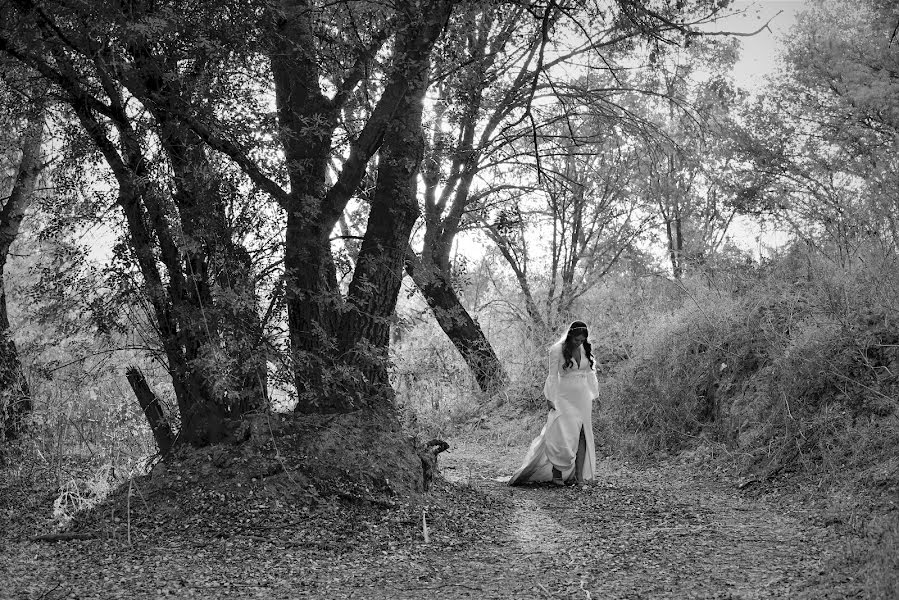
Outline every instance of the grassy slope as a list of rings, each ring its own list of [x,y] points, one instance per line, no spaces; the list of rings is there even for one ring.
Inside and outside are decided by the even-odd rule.
[[[809,265],[799,273],[787,263],[729,290],[684,282],[684,306],[652,322],[635,347],[631,359],[617,369],[604,386],[609,405],[605,415],[617,447],[626,454],[681,451],[708,445],[744,474],[765,478],[784,471],[872,487],[899,489],[899,305],[899,283],[884,276],[887,271],[862,269],[852,274]]]
[[[899,264],[873,254],[856,257],[854,264],[838,265],[796,250],[763,267],[740,266],[675,282],[653,279],[608,284],[583,303],[578,314],[593,325],[591,333],[603,383],[594,423],[601,453],[650,462],[677,454],[698,469],[723,473],[742,494],[775,495],[781,505],[814,505],[847,539],[839,559],[857,573],[870,597],[888,597],[890,593],[877,587],[899,569],[899,369]],[[514,328],[492,337],[502,354],[528,364],[518,370],[515,384],[500,397],[485,400],[470,396],[457,376],[441,378],[438,364],[429,378],[403,393],[411,425],[434,435],[449,435],[454,426],[473,431],[490,442],[514,446],[540,429],[542,410],[540,391],[545,370],[539,356],[530,358],[517,339]]]

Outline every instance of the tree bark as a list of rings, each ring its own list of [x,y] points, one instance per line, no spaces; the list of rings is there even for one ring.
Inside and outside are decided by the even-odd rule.
[[[448,19],[451,4],[440,1],[436,11],[424,16],[422,27],[403,36],[397,50],[404,62],[397,67],[403,72],[397,75],[407,81],[407,90],[387,131],[380,151],[377,178],[366,230],[347,295],[347,311],[341,325],[341,349],[361,371],[367,387],[366,394],[374,398],[393,397],[387,374],[390,319],[394,312],[403,276],[405,253],[413,227],[420,213],[417,200],[417,177],[424,150],[424,142],[422,130],[423,98],[428,86],[430,51]]]
[[[225,214],[221,177],[211,161],[199,135],[177,117],[183,113],[187,94],[177,77],[178,65],[167,57],[155,55],[143,40],[135,39],[128,44],[134,67],[122,76],[122,83],[147,106],[153,117],[165,157],[172,172],[173,206],[168,205],[154,185],[149,161],[125,111],[120,88],[107,72],[106,92],[115,111],[111,117],[119,133],[125,165],[113,169],[121,185],[129,190],[123,201],[134,242],[142,246],[148,257],[140,263],[149,290],[157,289],[158,303],[157,315],[172,375],[182,421],[178,440],[198,445],[217,441],[223,433],[224,418],[238,418],[244,412],[266,408],[266,361],[249,256],[245,248],[235,241]],[[158,244],[160,259],[169,275],[166,285],[155,268],[152,247]],[[115,162],[114,147],[104,153]]]
[[[172,283],[170,296],[181,318],[183,330],[191,323],[204,325],[194,334],[195,342],[185,346],[186,362],[192,362],[202,378],[213,383],[209,392],[231,418],[238,418],[244,412],[262,409],[267,405],[267,364],[249,254],[234,238],[226,216],[221,174],[212,163],[199,135],[176,117],[183,112],[187,94],[177,76],[179,66],[168,57],[157,56],[139,40],[128,44],[136,67],[128,76],[130,88],[144,98],[155,120],[162,146],[171,168],[173,177],[175,214],[167,219],[166,208],[154,198],[144,198]],[[133,173],[146,177],[146,163],[135,141],[129,163]],[[110,84],[106,92],[124,105],[114,85]],[[119,120],[123,127],[128,121],[126,115],[121,114]],[[177,234],[171,230],[171,219],[178,224]]]
[[[187,283],[187,304],[195,322],[203,322],[214,338],[220,340],[221,358],[200,355],[190,358],[208,363],[206,376],[215,382],[214,394],[216,402],[222,404],[230,417],[237,418],[244,412],[266,407],[266,365],[261,322],[258,314],[249,255],[244,247],[234,241],[225,216],[225,208],[217,175],[198,139],[191,132],[180,126],[162,137],[166,148],[172,165],[177,193],[174,197],[181,225],[184,279]],[[202,339],[200,353],[216,343],[209,339]]]
[[[174,444],[175,439],[171,427],[162,410],[159,399],[149,386],[142,372],[136,367],[132,366],[127,369],[126,376],[144,413],[154,437],[161,456],[166,457]]]
[[[40,152],[43,136],[44,118],[43,109],[39,105],[28,118],[22,138],[21,156],[9,197],[0,210],[0,440],[18,438],[33,407],[29,388],[12,334],[8,314],[4,271],[10,248],[17,236],[27,207],[31,200],[42,165]]]
[[[239,368],[237,373],[233,374],[235,395],[228,403],[232,419],[246,413],[268,410],[269,405],[268,388],[268,353],[264,336],[264,328],[260,314],[250,254],[243,245],[229,242],[229,247],[221,253],[222,263],[215,278],[221,288],[230,292],[234,299],[227,300],[224,307],[229,313],[223,319],[223,331],[230,354]]]
[[[337,111],[321,90],[321,70],[312,50],[317,45],[311,21],[311,6],[304,0],[281,0],[277,36],[271,51],[271,67],[282,146],[288,168],[290,191],[283,207],[286,212],[285,248],[285,286],[291,356],[298,399],[297,410],[304,412],[331,412],[328,400],[322,398],[322,390],[326,387],[323,376],[332,369],[331,358],[336,352],[334,340],[338,316],[343,300],[339,293],[329,238],[331,228],[322,220],[322,209],[327,194],[326,177],[333,136],[337,121]]]
[[[683,236],[681,226],[681,221],[680,217],[676,216],[666,221],[666,233],[668,244],[669,258],[672,265],[673,275],[675,279],[681,279],[684,271]]]
[[[24,374],[15,343],[12,338],[8,316],[5,289],[0,292],[0,441],[18,438],[25,427],[28,416],[33,408],[28,384]],[[0,270],[0,277],[4,276]]]
[[[114,123],[123,149],[121,153],[112,141],[105,125],[99,121],[82,89],[73,81],[63,81],[64,89],[69,95],[68,100],[87,133],[104,156],[119,185],[117,201],[124,213],[131,246],[154,312],[162,345],[166,355],[181,418],[179,441],[200,446],[220,440],[224,434],[225,408],[215,400],[210,380],[198,366],[196,359],[204,343],[204,323],[190,303],[176,245],[159,198],[149,176],[149,161],[142,153],[139,142],[123,110],[118,113]],[[157,247],[169,274],[168,282],[164,281],[157,262]],[[159,243],[153,242],[154,231]]]
[[[394,304],[403,257],[408,238],[406,222],[410,216],[404,198],[411,174],[417,172],[420,157],[415,145],[386,151],[384,157],[397,164],[387,166],[374,219],[370,219],[347,304],[339,291],[329,237],[364,174],[369,160],[380,149],[389,128],[409,129],[411,120],[420,122],[420,103],[426,83],[429,56],[446,23],[453,3],[447,0],[433,0],[405,10],[393,55],[392,66],[382,93],[360,134],[352,141],[348,156],[334,185],[327,189],[326,176],[340,105],[322,94],[320,67],[310,49],[317,45],[307,0],[281,0],[279,15],[279,36],[270,52],[279,123],[291,189],[283,203],[287,216],[285,239],[286,304],[295,382],[298,395],[298,412],[346,412],[358,404],[345,394],[344,384],[335,385],[334,378],[352,380],[361,356],[356,350],[370,345],[375,355],[387,350],[382,345],[383,311]],[[372,374],[377,381],[386,371]]]
[[[501,363],[477,323],[464,308],[454,289],[442,271],[421,261],[410,248],[407,254],[406,270],[425,298],[441,328],[457,349],[473,375],[481,390],[487,392],[493,391],[504,384],[506,376]]]

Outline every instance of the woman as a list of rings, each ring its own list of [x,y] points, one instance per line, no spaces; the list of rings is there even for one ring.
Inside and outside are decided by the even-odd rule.
[[[549,353],[549,372],[544,387],[544,393],[550,408],[546,423],[540,434],[532,443],[522,465],[509,480],[509,486],[532,482],[551,482],[562,487],[566,481],[576,481],[579,486],[594,478],[596,460],[592,424],[592,400],[598,396],[598,385],[594,369],[594,363],[586,324],[576,320],[570,326],[565,336],[551,347]]]

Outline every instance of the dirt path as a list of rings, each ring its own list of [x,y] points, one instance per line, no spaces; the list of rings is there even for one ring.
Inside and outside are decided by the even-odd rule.
[[[138,544],[126,545],[121,538],[45,545],[15,538],[0,546],[0,582],[0,598],[217,598],[500,599],[560,598],[601,599],[676,598],[733,599],[778,598],[847,598],[859,590],[829,571],[830,557],[840,547],[833,528],[820,526],[802,510],[784,511],[763,500],[744,498],[739,491],[677,466],[639,471],[601,460],[596,484],[585,489],[545,487],[510,488],[495,479],[511,473],[525,449],[454,441],[452,451],[441,456],[442,473],[452,485],[440,484],[434,493],[456,500],[451,516],[430,513],[430,543],[424,543],[419,508],[395,509],[368,507],[350,515],[338,505],[321,509],[317,517],[351,521],[353,534],[332,535],[300,518],[289,525],[249,529],[254,535],[223,535],[212,514],[205,529],[180,530],[177,524],[161,532],[147,532]]]
[[[444,462],[445,476],[477,486],[487,493],[508,496],[512,506],[508,529],[493,541],[493,551],[482,550],[504,566],[509,590],[493,589],[496,598],[820,598],[829,596],[820,577],[824,573],[827,551],[835,546],[835,534],[757,500],[743,500],[735,489],[715,484],[707,479],[690,477],[681,469],[632,470],[601,461],[597,483],[584,489],[544,487],[509,488],[494,479],[512,471],[523,449],[498,450],[492,456],[481,447],[457,443],[456,452]],[[491,587],[493,572],[479,578],[475,562],[482,558],[476,555],[455,563],[454,574],[470,577],[469,585]],[[845,593],[831,590],[836,598]]]

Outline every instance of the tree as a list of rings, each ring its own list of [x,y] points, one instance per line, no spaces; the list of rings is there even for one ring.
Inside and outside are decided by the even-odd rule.
[[[641,69],[621,66],[639,53],[632,46],[604,48],[603,61],[581,77],[553,82],[547,94],[559,104],[534,109],[538,124],[532,137],[518,140],[520,164],[499,175],[507,182],[517,181],[505,202],[494,198],[484,205],[481,222],[511,268],[522,291],[526,311],[539,331],[547,331],[547,325],[562,321],[574,305],[574,301],[613,270],[622,256],[635,255],[649,242],[649,230],[662,222],[676,276],[682,272],[686,243],[690,243],[693,261],[718,248],[736,211],[730,206],[735,184],[730,179],[726,113],[741,98],[729,82],[727,73],[735,58],[733,44],[691,39],[689,51],[676,47],[659,49],[650,44],[648,63]],[[710,73],[698,73],[684,65],[692,61],[707,67]],[[540,223],[548,233],[542,245],[534,243]],[[545,255],[545,275],[539,268],[541,250]]]
[[[202,88],[206,81],[187,71],[179,72],[178,54],[166,28],[153,21],[158,30],[145,28],[143,6],[131,5],[130,22],[122,11],[111,6],[84,6],[77,10],[52,4],[39,7],[30,2],[19,2],[5,16],[4,35],[0,45],[5,53],[41,74],[81,125],[81,134],[92,142],[113,175],[118,188],[116,201],[125,216],[128,245],[127,259],[142,276],[179,405],[181,420],[179,440],[200,445],[221,438],[225,419],[264,404],[264,380],[246,348],[259,348],[259,339],[240,344],[226,343],[235,333],[247,339],[258,335],[255,310],[236,309],[246,320],[224,318],[242,303],[254,307],[253,300],[243,297],[247,269],[238,267],[246,253],[233,242],[224,215],[221,179],[197,137],[174,125],[171,115],[162,108],[165,102],[177,104],[179,97]],[[153,98],[146,112],[131,110],[130,86]],[[223,378],[220,363],[231,363],[234,377]],[[150,32],[159,34],[154,48],[148,39]]]
[[[651,219],[640,210],[639,197],[633,193],[632,182],[638,159],[634,148],[620,129],[609,132],[605,121],[571,118],[566,121],[553,124],[540,131],[541,177],[534,193],[524,195],[513,204],[494,215],[485,214],[483,226],[513,271],[523,295],[527,312],[538,331],[549,333],[551,324],[559,323],[570,317],[576,300],[596,285],[615,268],[621,258],[634,250],[637,242],[646,234]],[[543,251],[546,268],[539,270],[529,269],[530,257]],[[541,247],[527,241],[535,239],[537,230],[548,232]],[[543,301],[538,301],[537,288],[543,291]]]
[[[243,173],[245,184],[262,189],[285,214],[284,274],[288,328],[300,412],[342,412],[390,401],[384,357],[409,234],[417,216],[414,189],[420,154],[421,101],[427,87],[430,55],[447,22],[453,2],[424,2],[399,12],[357,2],[322,8],[311,3],[200,5],[187,14],[166,3],[111,3],[74,7],[59,3],[36,4],[21,0],[6,17],[0,50],[40,72],[68,105],[116,178],[119,205],[127,223],[129,251],[145,285],[173,380],[181,416],[179,441],[202,444],[221,438],[227,418],[239,418],[247,407],[230,395],[236,382],[223,376],[222,363],[243,367],[241,344],[233,339],[246,331],[251,349],[258,331],[253,286],[247,281],[246,252],[234,239],[223,212],[224,177],[214,157],[220,154]],[[337,288],[329,236],[374,155],[378,154],[376,187],[364,239],[345,298]],[[383,82],[380,97],[357,136],[343,143],[335,139],[341,111],[364,77]],[[259,96],[269,89],[275,97],[277,122],[269,120],[262,102],[244,96],[248,85]],[[347,159],[332,186],[325,183],[332,153],[344,149]],[[246,327],[231,308],[230,297],[247,293]],[[225,67],[240,73],[236,84],[221,77]],[[331,27],[335,15],[349,27],[336,33]],[[329,98],[322,86],[333,84],[337,91]],[[228,107],[243,99],[240,112]],[[238,386],[238,400],[247,396]]]
[[[343,413],[372,408],[390,416],[392,393],[387,381],[387,336],[418,207],[413,201],[423,149],[420,129],[435,51],[450,45],[453,11],[462,4],[448,0],[424,0],[399,4],[301,0],[181,3],[113,0],[84,4],[54,1],[15,0],[4,6],[0,26],[0,51],[41,74],[80,126],[74,136],[90,140],[114,180],[126,243],[120,254],[142,283],[177,396],[181,423],[178,441],[201,445],[225,436],[230,422],[255,409],[264,410],[265,364],[251,360],[269,350],[261,335],[259,292],[249,257],[257,255],[258,247],[244,247],[227,216],[229,203],[254,203],[261,191],[269,202],[255,208],[284,224],[283,259],[265,271],[280,270],[283,294],[292,381],[302,413]],[[551,2],[544,7],[526,3],[518,23],[539,32],[537,45],[525,45],[531,62],[511,94],[514,101],[500,118],[513,128],[533,120],[530,103],[551,60],[546,56],[554,20],[579,5]],[[362,183],[370,184],[368,219],[348,284],[339,286],[331,236]],[[668,20],[677,10],[656,12],[637,2],[624,2],[608,23],[631,37],[653,23],[656,31],[685,32],[689,26]],[[490,15],[505,4],[488,4],[483,22],[499,22]],[[586,16],[606,15],[600,4],[584,8]],[[468,178],[467,158],[460,165]]]
[[[638,110],[657,132],[645,141],[639,168],[642,179],[641,189],[648,210],[656,213],[662,226],[666,252],[673,276],[679,279],[690,265],[698,264],[720,247],[737,212],[731,201],[739,184],[730,178],[733,162],[729,133],[736,126],[731,116],[745,96],[733,84],[730,74],[737,57],[735,41],[713,40],[696,40],[687,48],[671,52],[666,58],[660,58],[645,84],[656,96],[645,96]]]
[[[771,93],[759,99],[747,114],[738,147],[743,158],[756,174],[757,182],[740,203],[748,211],[774,216],[812,245],[823,241],[834,250],[834,261],[848,265],[858,248],[875,239],[894,253],[899,239],[899,206],[895,200],[896,140],[899,124],[895,116],[895,100],[899,77],[899,57],[894,39],[897,8],[889,3],[871,1],[860,3],[836,2],[815,2],[798,15],[785,58],[787,70],[775,83]]]
[[[459,233],[477,224],[484,204],[500,204],[506,190],[524,186],[505,182],[503,174],[535,153],[538,163],[541,150],[534,144],[542,127],[588,108],[599,114],[617,113],[620,119],[627,119],[615,106],[614,96],[626,91],[617,75],[628,70],[612,57],[629,55],[641,41],[683,36],[712,17],[721,7],[704,2],[684,3],[655,12],[641,2],[622,1],[615,4],[572,2],[480,3],[456,12],[453,27],[435,61],[435,103],[428,124],[430,132],[423,173],[425,188],[423,199],[424,229],[420,252],[410,252],[407,269],[443,329],[469,367],[482,390],[489,390],[504,380],[503,368],[475,319],[466,310],[453,283],[450,252]],[[607,86],[571,85],[571,71],[585,70],[609,75]],[[545,114],[539,106],[555,103],[564,109]]]
[[[406,269],[430,307],[439,325],[458,350],[483,391],[490,391],[504,383],[506,375],[501,363],[477,322],[464,307],[453,285],[450,255],[454,240],[462,227],[466,209],[481,196],[471,194],[472,183],[495,147],[494,135],[499,126],[521,101],[521,92],[540,37],[527,34],[525,46],[509,48],[513,34],[521,35],[522,18],[526,15],[527,5],[509,7],[473,4],[459,14],[434,67],[438,78],[436,103],[429,127],[430,131],[424,171],[424,233],[421,254],[409,250]],[[501,97],[491,101],[486,90],[502,80],[504,68],[524,57],[524,65],[506,90],[490,90]]]
[[[12,183],[0,207],[0,442],[20,436],[32,407],[29,388],[16,347],[8,315],[6,289],[4,278],[5,267],[12,246],[19,234],[20,226],[35,192],[36,183],[45,165],[42,149],[45,127],[45,100],[41,98],[42,86],[33,85],[24,90],[8,89],[3,90],[7,107],[15,105],[24,107],[24,112],[13,111],[7,124],[12,134],[12,152],[8,151],[4,158],[10,160],[13,173]],[[35,94],[33,98],[21,97],[28,92]]]

